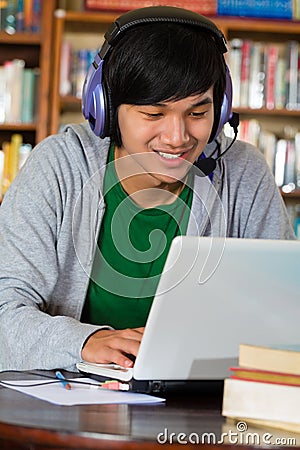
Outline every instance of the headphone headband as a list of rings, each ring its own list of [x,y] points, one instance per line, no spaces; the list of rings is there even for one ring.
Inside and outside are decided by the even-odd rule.
[[[224,35],[212,21],[192,11],[180,8],[168,6],[154,6],[152,7],[146,7],[130,11],[117,18],[111,25],[104,35],[105,41],[100,51],[100,55],[103,59],[111,47],[118,41],[122,34],[129,29],[143,24],[162,23],[175,23],[198,27],[206,30],[214,36],[221,53],[226,53],[227,51],[226,40]]]

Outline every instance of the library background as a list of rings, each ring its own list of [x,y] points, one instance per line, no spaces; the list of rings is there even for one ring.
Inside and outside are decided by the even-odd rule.
[[[300,0],[251,0],[54,0],[0,0],[0,201],[35,144],[50,134],[57,133],[64,123],[84,121],[81,112],[81,91],[87,69],[101,43],[108,24],[123,12],[139,7],[153,5],[172,5],[194,10],[212,19],[224,33],[230,50],[226,56],[233,80],[233,107],[240,115],[239,137],[256,145],[265,156],[285,201],[297,235],[300,240],[300,52]],[[230,134],[231,130],[225,126],[225,133]]]

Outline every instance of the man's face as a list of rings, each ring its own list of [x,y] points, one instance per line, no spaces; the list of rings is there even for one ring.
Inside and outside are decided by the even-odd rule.
[[[173,190],[178,181],[183,180],[191,166],[203,151],[210,137],[214,119],[213,98],[213,86],[204,94],[192,96],[176,101],[167,101],[152,105],[133,105],[123,104],[119,107],[118,116],[119,124],[123,146],[116,149],[115,158],[129,157],[140,176],[129,178],[122,184],[129,193],[139,189],[156,188]]]

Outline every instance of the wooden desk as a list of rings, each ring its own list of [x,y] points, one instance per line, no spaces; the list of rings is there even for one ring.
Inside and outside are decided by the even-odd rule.
[[[195,449],[198,445],[182,443],[190,438],[195,442],[196,435],[203,439],[202,448],[221,446],[218,442],[224,429],[225,420],[221,415],[222,387],[219,383],[199,389],[195,393],[176,394],[168,395],[166,403],[154,405],[87,405],[67,407],[54,405],[17,392],[7,388],[0,387],[0,446],[1,450],[78,449],[106,449],[148,450],[148,449],[169,447],[175,450],[184,448]],[[0,380],[25,379],[24,374],[4,372],[0,374]],[[203,433],[211,433],[210,437],[202,438]],[[181,442],[174,442],[174,432]],[[237,448],[232,444],[226,444],[226,448]],[[185,432],[186,437],[178,435]],[[233,424],[231,430],[236,431]]]

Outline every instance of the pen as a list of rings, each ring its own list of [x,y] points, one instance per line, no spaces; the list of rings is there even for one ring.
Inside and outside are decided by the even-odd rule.
[[[70,390],[71,388],[71,387],[70,383],[68,383],[63,375],[60,371],[56,371],[56,374],[55,372],[56,377],[61,383],[65,389]]]

